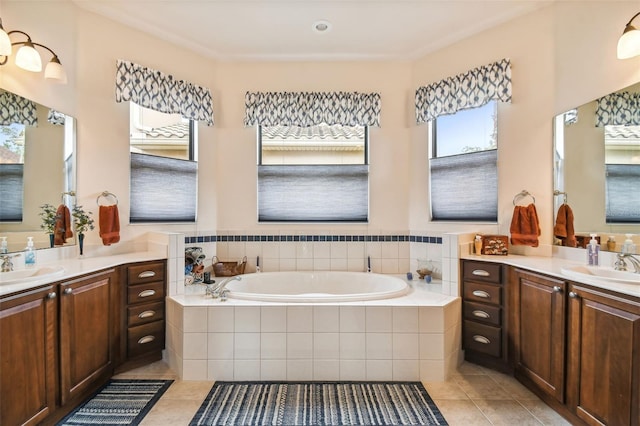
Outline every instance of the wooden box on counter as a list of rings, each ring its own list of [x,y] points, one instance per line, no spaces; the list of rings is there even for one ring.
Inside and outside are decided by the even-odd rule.
[[[508,236],[504,235],[482,235],[482,250],[481,254],[486,255],[508,255],[508,249],[509,245],[508,240]]]

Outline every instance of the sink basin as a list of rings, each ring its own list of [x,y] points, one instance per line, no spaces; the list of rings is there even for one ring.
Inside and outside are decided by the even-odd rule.
[[[561,272],[565,275],[572,277],[583,277],[604,279],[606,280],[629,284],[640,284],[640,274],[626,271],[618,271],[610,267],[605,267],[603,266],[597,267],[578,265],[580,266],[575,266],[561,269]]]
[[[56,266],[52,267],[44,267],[32,269],[25,269],[7,272],[0,272],[0,285],[14,284],[21,282],[30,282],[63,275],[64,273],[64,268],[60,266]]]

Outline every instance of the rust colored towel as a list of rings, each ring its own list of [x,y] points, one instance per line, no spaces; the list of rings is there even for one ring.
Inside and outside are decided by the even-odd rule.
[[[110,245],[119,242],[120,238],[119,232],[120,228],[119,221],[119,215],[117,205],[104,206],[100,204],[99,209],[99,225],[100,227],[99,234],[104,245]]]
[[[539,222],[536,209],[534,204],[530,204],[527,206],[515,206],[510,228],[512,245],[525,245],[533,247],[538,247],[538,237],[540,234]]]
[[[572,247],[576,247],[577,245],[574,228],[574,216],[571,208],[566,204],[562,204],[559,208],[556,217],[556,223],[554,227],[554,235],[561,240],[563,246]]]
[[[62,203],[58,208],[56,212],[56,221],[54,227],[54,245],[62,245],[66,243],[66,239],[71,238],[73,235],[71,228],[70,212],[67,206]]]

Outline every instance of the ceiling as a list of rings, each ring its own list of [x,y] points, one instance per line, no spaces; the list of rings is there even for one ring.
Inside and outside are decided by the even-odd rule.
[[[203,55],[222,60],[411,60],[484,30],[549,4],[555,0],[279,0],[73,0],[80,7],[151,34],[161,39],[186,47]],[[330,29],[320,34],[313,29],[315,22],[326,19],[330,24]]]

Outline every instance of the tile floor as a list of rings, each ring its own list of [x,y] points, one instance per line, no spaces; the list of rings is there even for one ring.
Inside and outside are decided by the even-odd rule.
[[[426,388],[450,425],[516,425],[520,426],[537,425],[571,425],[512,377],[469,363],[464,363],[458,368],[458,372],[445,382],[431,383],[424,383]],[[213,381],[180,381],[164,362],[158,362],[115,376],[115,378],[143,379],[158,378],[176,380],[143,420],[140,426],[173,426],[188,425],[212,386]]]

